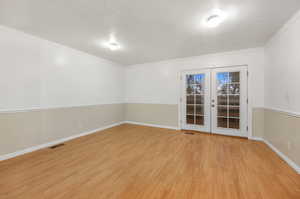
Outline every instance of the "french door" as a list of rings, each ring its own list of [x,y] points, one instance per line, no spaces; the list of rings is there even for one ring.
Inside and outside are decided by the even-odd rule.
[[[198,71],[188,72],[184,74],[185,79],[184,84],[184,97],[182,98],[183,112],[184,129],[195,130],[206,132],[210,132],[210,104],[208,103],[210,100],[210,70],[202,70]]]
[[[182,73],[183,85],[181,103],[182,118],[181,119],[183,129],[200,131],[203,132],[246,137],[247,135],[247,67],[228,67],[224,68],[220,68],[192,71]]]

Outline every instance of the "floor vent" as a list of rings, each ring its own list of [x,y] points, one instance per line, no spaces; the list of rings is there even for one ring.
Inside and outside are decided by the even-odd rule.
[[[64,143],[60,144],[58,144],[50,147],[48,148],[53,149],[64,146]]]
[[[190,132],[186,132],[184,134],[189,135],[193,135],[195,134]]]

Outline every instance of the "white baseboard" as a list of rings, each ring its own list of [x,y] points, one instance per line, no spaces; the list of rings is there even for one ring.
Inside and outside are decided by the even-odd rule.
[[[259,137],[249,137],[248,139],[256,141],[264,141],[264,139]]]
[[[124,121],[124,123],[137,125],[146,126],[161,128],[171,129],[175,130],[179,130],[179,129],[178,127],[170,126],[160,125],[145,123],[138,122],[132,121]]]
[[[268,141],[262,138],[258,137],[250,137],[249,139],[257,141],[261,141],[263,142],[267,145],[282,159],[291,167],[299,174],[300,174],[300,167],[294,162],[289,158],[281,152],[273,145]]]
[[[299,174],[300,174],[300,167],[294,162],[289,158],[281,152],[273,145],[268,141],[267,140],[263,140],[264,143],[266,144],[276,153],[290,166]]]
[[[10,159],[21,155],[35,151],[55,145],[71,140],[77,138],[91,134],[104,130],[110,128],[123,124],[125,122],[117,122],[119,123],[114,123],[114,124],[103,127],[89,131],[79,134],[65,138],[64,138],[50,142],[28,148],[22,150],[7,154],[3,155],[0,155],[0,161]]]

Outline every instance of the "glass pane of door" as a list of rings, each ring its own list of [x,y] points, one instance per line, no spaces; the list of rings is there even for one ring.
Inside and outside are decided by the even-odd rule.
[[[190,74],[186,75],[186,123],[192,125],[204,125],[204,111],[205,107],[204,105],[205,85],[205,74]]]
[[[240,72],[219,72],[216,74],[217,88],[217,96],[216,100],[217,110],[217,127],[222,128],[224,128],[239,129],[240,111]]]

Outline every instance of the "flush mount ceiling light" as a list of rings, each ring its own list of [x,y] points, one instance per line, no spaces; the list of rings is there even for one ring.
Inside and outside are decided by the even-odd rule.
[[[115,37],[111,35],[110,38],[111,39],[107,42],[106,42],[103,44],[104,46],[105,47],[111,50],[111,51],[115,51],[121,49],[121,48],[120,44],[116,41]]]
[[[108,41],[107,46],[111,51],[115,51],[120,49],[121,48],[119,44],[116,42],[109,42]]]
[[[214,9],[216,10],[213,10],[209,16],[205,18],[205,22],[204,20],[206,26],[211,28],[216,27],[220,25],[225,20],[226,16],[224,12],[218,9]]]

